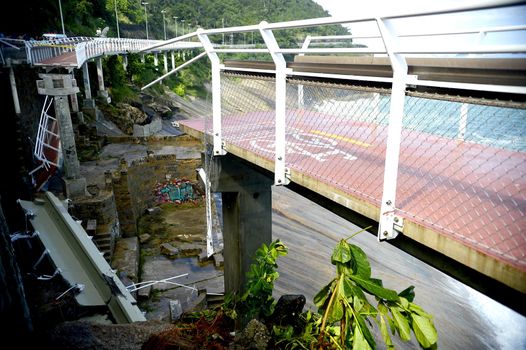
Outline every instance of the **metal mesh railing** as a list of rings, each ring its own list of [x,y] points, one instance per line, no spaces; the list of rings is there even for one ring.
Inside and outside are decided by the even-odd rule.
[[[526,110],[499,106],[479,105],[475,99],[468,103],[445,101],[410,96],[406,98],[400,157],[399,177],[397,188],[397,208],[403,215],[458,239],[467,242],[480,250],[489,251],[517,266],[526,267],[526,257],[522,248],[526,245],[526,169]]]
[[[224,140],[251,151],[270,160],[274,159],[274,151],[275,125],[274,121],[275,115],[275,103],[274,99],[275,85],[274,79],[268,78],[262,76],[250,77],[232,74],[223,74],[221,78],[222,87],[221,91],[222,97],[222,133]]]
[[[389,109],[389,91],[377,89],[351,89],[343,85],[295,81],[291,81],[288,93],[297,96],[295,104],[288,103],[287,126],[288,138],[287,165],[313,177],[375,204],[379,204],[382,194],[383,169],[385,156],[385,140],[387,133],[387,121]]]
[[[396,214],[449,236],[522,268],[526,265],[524,250],[526,241],[526,109],[506,107],[501,101],[466,99],[450,96],[415,93],[408,93],[405,103],[397,189]],[[310,177],[379,207],[382,196],[391,90],[296,80],[289,80],[287,84],[286,150],[286,166],[293,171]],[[274,80],[263,77],[222,74],[222,128],[224,140],[273,161],[275,152]]]

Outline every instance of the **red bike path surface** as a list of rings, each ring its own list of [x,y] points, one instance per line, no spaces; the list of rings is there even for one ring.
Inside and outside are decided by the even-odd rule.
[[[404,218],[404,234],[444,253],[477,270],[526,291],[526,175],[526,154],[474,143],[456,140],[419,131],[402,129],[396,204],[396,214]],[[346,206],[378,221],[384,174],[387,126],[368,122],[345,119],[306,110],[287,110],[287,149],[285,162],[291,173],[291,181],[310,187],[308,183],[323,184],[330,189],[326,196],[332,199],[347,196],[359,204]],[[273,111],[222,116],[222,136],[227,151],[273,171],[275,127]],[[202,138],[206,125],[209,135],[212,123],[199,119],[180,121],[181,129],[191,135]],[[345,204],[347,200],[336,200]],[[445,237],[449,244],[442,242]],[[412,235],[411,230],[419,231]]]

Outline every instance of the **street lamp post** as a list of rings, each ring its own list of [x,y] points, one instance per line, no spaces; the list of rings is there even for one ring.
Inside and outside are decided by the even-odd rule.
[[[178,17],[177,16],[173,16],[175,23],[175,29],[176,27],[175,32],[177,38],[178,35],[178,25],[177,21]]]
[[[181,20],[182,26],[182,35],[184,35],[184,24],[185,20],[183,20],[185,19]]]
[[[61,4],[61,0],[59,0],[59,8],[61,20],[62,30],[64,37],[65,35],[65,30],[63,16],[62,8]]]
[[[117,6],[117,0],[114,0],[115,14],[116,19],[116,23],[118,38],[120,39],[119,23],[118,19]]]
[[[148,2],[143,2],[140,4],[144,5],[145,14],[146,24],[146,37],[147,41],[149,39],[148,30],[148,25],[147,10],[146,6],[148,5]]]
[[[222,36],[222,45],[225,45],[225,38],[224,34],[225,35],[223,31]],[[224,30],[224,18],[222,18],[222,27]]]
[[[165,16],[166,10],[161,10],[162,15],[163,19],[163,24],[164,36],[164,40],[168,39],[167,38],[166,33],[166,27]]]

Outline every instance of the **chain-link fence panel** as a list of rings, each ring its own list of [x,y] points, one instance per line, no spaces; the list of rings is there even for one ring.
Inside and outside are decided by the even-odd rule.
[[[509,108],[502,102],[408,92],[405,102],[397,185],[396,214],[458,240],[476,249],[520,268],[526,268],[526,156],[526,108]],[[291,170],[322,182],[378,207],[382,197],[391,90],[289,79],[287,86],[286,111],[286,164]],[[275,84],[272,78],[223,74],[222,79],[222,105],[223,137],[227,141],[273,162],[275,151]]]
[[[385,140],[387,133],[387,123],[390,99],[389,91],[377,89],[367,89],[342,85],[303,81],[290,81],[288,94],[294,96],[287,99],[287,166],[327,183],[360,198],[379,205],[382,196],[383,168],[385,160]]]
[[[397,186],[397,207],[402,215],[460,241],[488,254],[524,269],[526,265],[526,111],[522,109],[477,104],[475,99],[471,103],[442,100],[420,97],[406,96],[400,156],[399,175]]]
[[[236,74],[223,73],[221,77],[221,96],[222,132],[223,140],[261,156],[270,160],[274,160],[274,147],[270,153],[260,147],[259,140],[266,139],[270,139],[274,140],[275,132],[275,82],[273,78],[269,78],[262,76],[247,76]]]

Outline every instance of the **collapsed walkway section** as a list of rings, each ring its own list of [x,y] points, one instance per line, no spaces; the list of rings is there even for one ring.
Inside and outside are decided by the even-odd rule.
[[[47,255],[56,269],[56,273],[61,275],[72,287],[76,287],[77,293],[75,297],[77,303],[82,307],[91,307],[96,308],[107,307],[115,323],[128,323],[140,321],[144,321],[145,317],[137,306],[136,301],[119,279],[103,257],[80,224],[71,217],[62,201],[49,192],[45,192],[45,196],[32,202],[19,200],[20,205],[24,209],[37,236],[45,248],[42,257]]]

